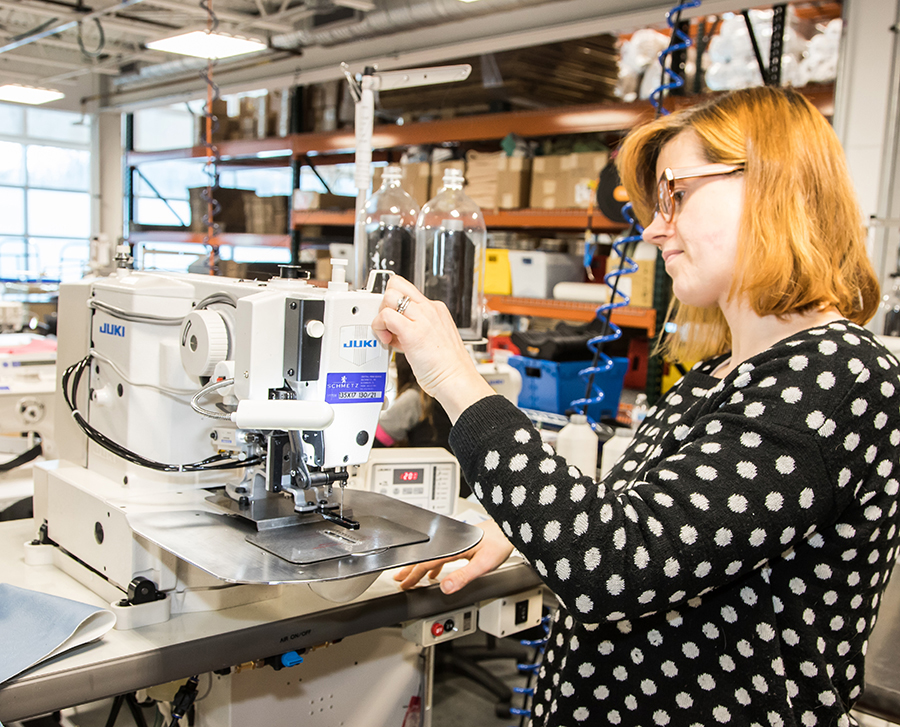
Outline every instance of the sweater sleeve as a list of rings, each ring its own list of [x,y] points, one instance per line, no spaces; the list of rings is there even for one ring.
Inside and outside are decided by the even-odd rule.
[[[501,397],[484,398],[462,414],[451,435],[451,443],[475,492],[490,514],[577,619],[590,623],[634,618],[664,609],[728,583],[771,558],[787,554],[795,543],[835,517],[853,497],[847,483],[867,477],[866,447],[843,448],[841,474],[826,466],[823,448],[830,450],[846,439],[853,422],[837,414],[861,394],[852,372],[828,378],[815,371],[794,371],[780,360],[745,369],[708,392],[688,424],[677,409],[678,391],[670,392],[667,404],[650,413],[634,442],[604,482],[596,483],[553,453],[523,414]]]

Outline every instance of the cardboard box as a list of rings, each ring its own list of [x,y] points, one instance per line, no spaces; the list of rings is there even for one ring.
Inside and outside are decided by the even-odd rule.
[[[416,162],[418,163],[400,164],[402,175],[401,186],[415,201],[420,208],[429,201],[431,165],[426,162]],[[373,167],[373,192],[378,190],[382,183],[384,167]]]
[[[256,234],[284,234],[288,232],[289,196],[255,196],[244,198],[246,223],[246,232]]]
[[[432,162],[430,170],[430,190],[428,198],[429,200],[435,197],[440,189],[443,185],[443,177],[446,170],[452,168],[460,170],[465,178],[466,168],[466,164],[465,160],[448,160],[440,162]]]
[[[531,183],[532,165],[532,159],[519,157],[508,157],[504,155],[498,160],[498,172],[495,205],[497,209],[518,209],[528,206]]]
[[[562,178],[560,167],[561,156],[535,157],[532,162],[532,171],[530,195],[530,207],[538,209],[560,209]]]
[[[301,190],[294,190],[292,206],[294,210],[301,211],[319,209],[342,210],[355,209],[356,201],[356,197],[351,196],[339,195]]]
[[[647,243],[639,242],[631,258],[639,265],[636,273],[619,276],[618,291],[630,298],[630,305],[640,307],[652,307],[657,257],[657,248]],[[607,273],[619,269],[620,259],[614,248],[607,265]]]
[[[531,207],[544,209],[587,208],[591,204],[593,192],[591,186],[599,177],[600,172],[607,162],[608,152],[589,152],[555,156],[537,157],[532,162],[531,196]]]
[[[214,191],[214,199],[220,204],[220,209],[214,213],[214,222],[220,225],[220,232],[237,233],[247,232],[247,225],[245,209],[245,199],[255,197],[255,192],[251,190],[216,187]],[[191,214],[190,230],[194,232],[207,232],[207,226],[202,220],[208,209],[208,204],[202,197],[207,187],[189,188],[189,195]]]

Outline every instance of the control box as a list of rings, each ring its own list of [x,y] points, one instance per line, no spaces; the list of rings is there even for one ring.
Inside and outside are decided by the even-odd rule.
[[[476,632],[479,613],[474,605],[464,608],[419,620],[408,622],[403,625],[403,636],[410,641],[424,647],[430,646]]]
[[[543,588],[538,587],[531,590],[482,602],[479,607],[478,626],[480,630],[497,637],[505,637],[540,624],[542,616],[543,598]]]
[[[453,454],[442,448],[394,448],[372,449],[368,461],[351,472],[351,477],[348,486],[383,494],[442,515],[452,516],[455,512],[460,486],[460,466]]]

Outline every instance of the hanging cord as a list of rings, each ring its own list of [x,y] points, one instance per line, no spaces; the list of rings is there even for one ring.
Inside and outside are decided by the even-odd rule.
[[[613,359],[602,351],[607,342],[618,340],[622,334],[621,329],[610,321],[611,312],[618,308],[626,307],[630,302],[630,298],[618,290],[619,281],[622,276],[636,273],[639,267],[630,256],[636,246],[642,239],[643,229],[632,214],[632,204],[626,203],[622,209],[622,215],[630,225],[629,234],[613,243],[613,249],[619,256],[618,268],[606,274],[603,280],[610,289],[609,303],[600,306],[596,311],[596,317],[601,323],[600,334],[588,341],[587,346],[593,354],[592,365],[578,372],[586,381],[585,397],[571,402],[570,407],[584,414],[592,426],[598,423],[589,413],[589,406],[600,404],[605,396],[602,388],[595,384],[595,378],[611,370],[614,365]],[[674,71],[666,67],[666,58],[673,53],[690,47],[691,39],[678,28],[683,10],[699,6],[701,0],[693,0],[676,6],[666,13],[666,20],[672,31],[667,49],[659,54],[659,60],[663,74],[661,85],[650,94],[650,100],[656,110],[657,116],[670,113],[662,106],[661,98],[666,91],[683,86],[685,80]],[[666,74],[670,79],[669,83],[665,83]]]
[[[77,26],[78,30],[77,35],[77,41],[81,52],[87,59],[95,59],[100,58],[103,54],[106,42],[105,34],[99,18],[96,17],[92,19],[96,25],[99,35],[98,45],[95,49],[90,51],[85,48],[83,37],[83,23],[79,22]]]
[[[532,685],[532,681],[540,668],[546,645],[548,641],[550,628],[550,614],[542,616],[540,626],[543,632],[543,637],[538,639],[523,639],[519,641],[522,646],[536,649],[530,663],[517,663],[517,669],[520,674],[527,674],[525,687],[513,687],[513,693],[523,695],[523,706],[520,708],[510,707],[510,715],[520,716],[519,727],[525,727],[526,722],[532,715],[530,703],[533,699],[535,689]]]
[[[219,184],[218,164],[219,160],[218,148],[213,143],[213,133],[218,130],[218,119],[213,112],[214,102],[220,100],[220,90],[213,80],[214,60],[210,58],[204,71],[199,72],[207,87],[207,100],[203,109],[204,127],[204,145],[206,152],[206,159],[203,168],[208,184],[199,197],[206,203],[206,212],[202,219],[206,228],[203,243],[210,248],[209,268],[210,274],[214,274],[217,248],[216,240],[222,227],[214,220],[221,210],[221,205],[215,197]],[[216,32],[219,22],[212,8],[212,0],[200,0],[199,7],[207,12],[207,34]]]
[[[660,85],[650,95],[650,102],[656,110],[656,116],[665,115],[669,113],[662,105],[664,95],[668,92],[683,86],[685,81],[676,71],[666,66],[667,58],[678,51],[685,50],[692,45],[690,37],[680,30],[681,14],[683,10],[700,6],[700,0],[689,0],[691,1],[673,7],[666,15],[666,20],[671,30],[669,45],[666,50],[660,53],[658,59],[662,72]],[[665,82],[668,75],[669,81]]]
[[[198,676],[192,676],[178,689],[172,703],[172,717],[168,727],[174,727],[179,724],[180,720],[190,711],[197,697],[198,690],[197,688],[199,680]]]

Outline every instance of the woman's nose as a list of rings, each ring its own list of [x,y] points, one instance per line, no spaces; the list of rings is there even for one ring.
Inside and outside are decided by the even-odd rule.
[[[643,230],[642,239],[646,242],[660,247],[670,234],[671,224],[665,220],[662,214],[656,213],[653,218],[652,222]]]

